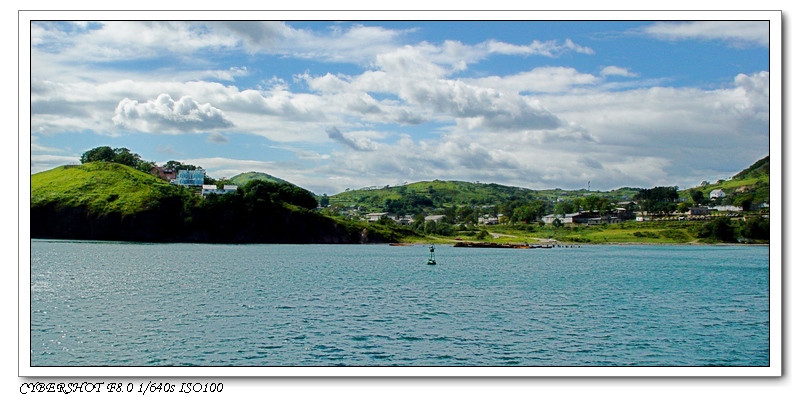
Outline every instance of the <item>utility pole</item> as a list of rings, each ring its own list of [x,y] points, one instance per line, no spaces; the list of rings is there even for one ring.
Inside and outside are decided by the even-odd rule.
[[[590,192],[591,191],[590,186],[590,181],[588,181],[587,184],[587,190]]]

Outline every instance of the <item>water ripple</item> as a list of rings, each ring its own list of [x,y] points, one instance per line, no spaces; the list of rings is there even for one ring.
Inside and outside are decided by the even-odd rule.
[[[336,366],[340,365],[487,366],[757,366],[769,364],[769,263],[766,249],[755,246],[733,251],[711,247],[587,247],[582,250],[511,252],[441,248],[441,267],[420,266],[418,251],[382,246],[242,246],[174,244],[154,255],[153,245],[32,242],[31,287],[31,365],[160,365]]]

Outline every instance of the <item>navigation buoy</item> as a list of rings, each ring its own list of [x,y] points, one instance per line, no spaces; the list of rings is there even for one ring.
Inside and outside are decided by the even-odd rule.
[[[430,253],[430,256],[427,262],[428,265],[436,265],[436,263],[434,251],[435,250],[433,245],[431,245],[429,249]]]

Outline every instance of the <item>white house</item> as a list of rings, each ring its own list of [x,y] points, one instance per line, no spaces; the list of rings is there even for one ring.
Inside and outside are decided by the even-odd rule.
[[[710,198],[713,199],[722,198],[726,197],[726,196],[725,192],[720,189],[715,189],[710,192]]]
[[[564,215],[560,214],[551,214],[543,216],[542,219],[546,224],[552,224],[556,219],[560,220],[562,224],[569,223],[573,223],[573,218],[578,217],[581,213],[573,213]]]
[[[482,224],[487,225],[497,225],[499,222],[499,218],[488,215],[484,215],[479,218],[479,222]]]
[[[408,215],[401,217],[397,217],[395,220],[396,223],[402,225],[408,225],[412,223],[413,223],[413,217],[409,215]]]
[[[376,222],[380,220],[381,218],[385,216],[390,218],[392,217],[390,213],[386,212],[382,212],[378,213],[370,213],[366,214],[368,222]]]
[[[426,222],[429,221],[433,221],[437,223],[440,222],[444,217],[445,219],[445,215],[429,215],[424,218]]]
[[[211,194],[225,194],[235,192],[237,189],[237,185],[224,185],[222,189],[220,189],[215,185],[202,185],[202,196],[204,197]]]
[[[739,206],[727,205],[722,205],[724,206],[719,206],[711,207],[711,209],[723,212],[727,211],[728,212],[741,212],[743,211],[743,207]]]

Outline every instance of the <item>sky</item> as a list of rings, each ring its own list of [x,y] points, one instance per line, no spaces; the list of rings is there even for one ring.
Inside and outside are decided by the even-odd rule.
[[[98,146],[125,147],[160,165],[170,160],[202,166],[213,178],[228,178],[247,171],[265,172],[320,194],[332,195],[350,189],[441,179],[501,184],[536,189],[577,189],[608,190],[624,187],[678,186],[682,189],[730,177],[770,153],[769,92],[769,21],[340,21],[214,21],[202,22],[101,20],[97,21],[31,21],[30,26],[30,165],[32,174],[79,161],[81,153]]]

